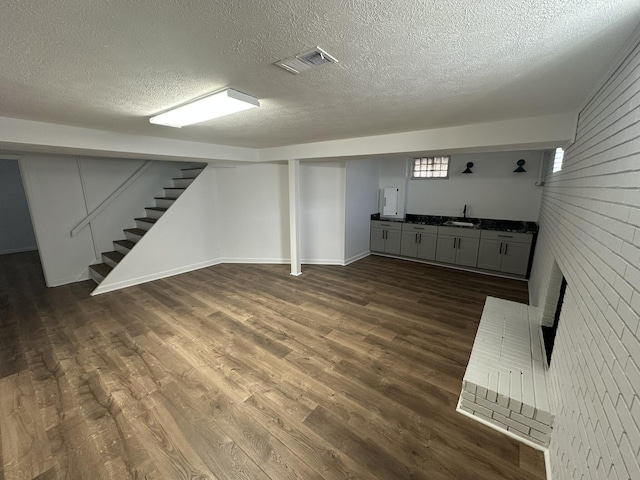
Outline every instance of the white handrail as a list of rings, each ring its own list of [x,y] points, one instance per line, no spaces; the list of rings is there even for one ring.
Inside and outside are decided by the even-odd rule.
[[[151,161],[147,161],[137,170],[119,187],[97,207],[72,229],[70,233],[71,237],[73,237],[78,234],[81,230],[91,223],[92,220],[98,215],[116,198],[123,192],[143,173],[148,169],[153,162]]]

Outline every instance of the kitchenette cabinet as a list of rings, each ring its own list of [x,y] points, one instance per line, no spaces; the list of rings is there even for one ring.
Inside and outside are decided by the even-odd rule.
[[[456,218],[425,215],[407,215],[406,220],[394,219],[380,219],[377,213],[371,217],[370,249],[372,253],[384,255],[400,256],[406,259],[462,267],[477,271],[492,272],[512,277],[527,278],[529,267],[536,242],[538,226],[533,222],[472,218]]]
[[[533,235],[529,233],[519,233],[492,231],[481,231],[480,242],[478,257],[477,267],[482,269],[512,274],[522,276],[526,275],[528,266]]]
[[[436,254],[436,249],[438,226],[408,224],[406,223],[402,225],[401,247],[400,254],[404,256],[428,260],[435,260]]]
[[[371,251],[400,255],[401,243],[401,235],[402,223],[397,222],[371,221],[370,246]]]
[[[437,239],[436,260],[440,262],[470,267],[476,267],[478,258],[478,254],[480,231],[475,229],[467,229],[452,227],[439,227]]]

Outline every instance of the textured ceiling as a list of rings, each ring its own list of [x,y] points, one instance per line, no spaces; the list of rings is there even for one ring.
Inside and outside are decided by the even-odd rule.
[[[236,0],[57,0],[2,0],[0,10],[0,116],[34,120],[129,133],[251,147],[265,147],[423,129],[573,111],[587,95],[640,21],[640,3],[636,0],[451,0],[447,1],[413,0],[286,0],[282,1]],[[171,106],[228,86],[260,98],[263,107],[179,130],[150,124],[147,117]],[[340,60],[339,64],[320,67],[295,76],[272,65],[275,61],[319,45]]]

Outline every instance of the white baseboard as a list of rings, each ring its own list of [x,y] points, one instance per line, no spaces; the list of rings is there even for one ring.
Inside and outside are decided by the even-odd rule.
[[[220,263],[239,264],[286,264],[290,263],[290,259],[286,258],[243,258],[229,257],[225,257],[220,259]]]
[[[90,278],[88,267],[82,274],[73,276],[71,277],[67,277],[55,279],[49,282],[45,280],[47,287],[51,288],[52,287],[56,287],[73,283],[89,280]]]
[[[221,259],[221,263],[238,264],[288,264],[291,262],[289,258],[238,258],[226,257]],[[302,259],[300,263],[310,265],[343,265],[343,261],[340,259]]]
[[[345,260],[343,264],[345,266],[355,262],[364,258],[371,255],[371,252],[367,250],[361,253],[351,257]]]
[[[100,284],[90,295],[97,295],[125,288],[160,279],[220,264],[286,264],[290,263],[290,259],[278,258],[218,258],[211,260],[169,270],[112,283]],[[303,264],[331,265],[342,266],[343,264],[342,260],[330,259],[316,259],[312,260],[302,260]],[[67,280],[67,279],[62,280],[54,286],[80,281],[80,279],[75,278]],[[82,280],[89,279],[88,274]]]
[[[27,252],[31,251],[35,251],[37,250],[37,246],[34,246],[30,247],[26,247],[22,248],[10,249],[0,251],[0,255],[10,254]]]
[[[92,296],[105,293],[140,284],[192,271],[223,263],[220,258],[217,258],[203,262],[155,273],[105,285],[99,285],[91,294]]]
[[[342,259],[301,259],[301,264],[304,265],[334,265],[343,266],[344,263]]]

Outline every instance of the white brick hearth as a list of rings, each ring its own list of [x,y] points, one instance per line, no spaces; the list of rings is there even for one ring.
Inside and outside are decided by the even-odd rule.
[[[548,447],[554,418],[550,411],[545,379],[545,367],[539,318],[536,307],[491,297],[487,298],[464,378],[459,407],[463,411],[515,435],[544,447]]]

